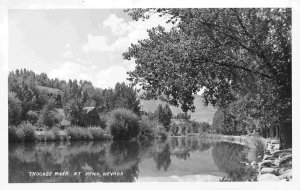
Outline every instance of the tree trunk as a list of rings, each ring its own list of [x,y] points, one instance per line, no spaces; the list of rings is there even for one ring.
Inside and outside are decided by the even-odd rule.
[[[279,129],[280,141],[281,146],[280,149],[284,149],[291,148],[292,146],[292,124],[291,122],[287,122],[287,124]]]

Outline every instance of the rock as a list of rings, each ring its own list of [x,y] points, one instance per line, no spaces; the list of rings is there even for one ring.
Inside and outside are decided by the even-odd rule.
[[[273,156],[277,158],[280,157],[278,156],[284,153],[288,153],[292,154],[292,149],[290,148],[291,149],[278,150],[272,153]]]
[[[279,176],[279,179],[288,179],[288,180],[292,179],[292,169],[287,169],[289,170],[286,170],[283,174]]]
[[[278,169],[278,175],[280,176],[286,173],[284,172],[286,171],[292,168],[290,167],[282,167]]]
[[[266,160],[264,161],[259,164],[261,168],[264,167],[273,167],[277,165],[273,162],[275,161],[270,160]]]
[[[271,142],[269,143],[274,144],[280,144],[280,141],[278,140],[271,140]]]
[[[265,174],[268,173],[275,174],[275,176],[278,172],[279,171],[275,168],[265,167],[266,168],[262,168],[260,171],[261,174]]]
[[[279,177],[278,177],[273,174],[267,173],[268,174],[263,174],[258,177],[258,181],[279,181],[280,180]]]
[[[284,152],[280,154],[279,157],[280,159],[288,155],[291,155],[293,153],[289,152]]]
[[[275,160],[276,158],[272,155],[265,155],[263,158],[263,160]]]
[[[288,155],[280,159],[279,164],[279,166],[286,165],[284,164],[288,163],[292,161],[292,155],[290,155],[292,154]]]

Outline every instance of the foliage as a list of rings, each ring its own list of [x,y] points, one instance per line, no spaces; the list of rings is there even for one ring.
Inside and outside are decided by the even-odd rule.
[[[34,124],[38,122],[39,116],[37,112],[30,110],[27,114],[28,121],[32,124]]]
[[[128,51],[123,54],[125,60],[134,59],[136,64],[135,70],[129,73],[133,84],[140,84],[145,91],[144,98],[154,98],[164,94],[170,104],[177,106],[180,104],[183,111],[194,110],[193,101],[193,95],[204,89],[203,96],[207,105],[209,103],[223,109],[233,102],[241,99],[246,95],[250,97],[249,101],[254,101],[254,109],[260,110],[256,116],[246,114],[253,108],[243,107],[234,117],[241,119],[243,114],[258,120],[261,125],[278,127],[279,135],[283,147],[291,146],[291,100],[291,8],[273,9],[254,9],[250,8],[236,9],[223,9],[135,9],[129,10],[129,14],[136,20],[149,18],[153,12],[169,18],[168,22],[172,22],[174,26],[170,31],[159,26],[148,31],[149,39],[140,40],[137,44],[132,44]],[[225,130],[231,133],[229,129]]]
[[[59,118],[58,115],[57,111],[55,109],[55,100],[51,98],[46,105],[45,105],[41,111],[40,116],[40,122],[51,128],[52,127],[56,124],[58,124],[62,119],[63,118]]]
[[[154,122],[147,117],[145,116],[143,116],[140,121],[140,130],[139,139],[143,141],[147,141],[151,140],[155,138],[154,128],[156,127],[155,122]]]
[[[174,122],[172,122],[170,127],[170,131],[172,136],[177,136],[179,131],[179,126]]]
[[[73,125],[85,126],[86,122],[86,113],[84,109],[83,108],[83,103],[81,99],[75,98],[76,99],[72,99],[68,102],[67,103],[64,110],[67,118],[71,123]]]
[[[21,140],[18,135],[17,132],[18,128],[17,130],[17,127],[13,126],[9,126],[8,131],[9,136],[8,137],[9,142],[16,142],[21,141]]]
[[[154,117],[157,118],[157,119],[165,128],[167,132],[169,130],[169,126],[171,122],[172,114],[172,112],[168,104],[166,104],[163,108],[162,104],[159,104],[157,108],[154,113]]]
[[[106,134],[106,133],[102,128],[98,127],[89,127],[91,128],[87,128],[87,131],[88,129],[93,138],[93,140],[108,140],[112,138],[109,134]]]
[[[137,137],[140,131],[139,121],[138,116],[131,111],[123,108],[118,108],[110,112],[110,113],[108,117],[108,126],[112,135],[114,139],[122,140],[126,140],[131,139]]]
[[[156,123],[156,127],[154,129],[154,133],[156,138],[161,138],[159,139],[165,140],[167,137],[167,133],[165,127],[158,123]]]
[[[72,127],[68,127],[66,130],[68,136],[70,136],[72,141],[80,141],[93,140],[93,137],[89,130],[87,128],[77,127],[79,126],[74,126]]]
[[[21,120],[22,107],[21,106],[21,101],[17,98],[15,93],[9,91],[8,96],[8,117],[9,117],[8,121],[9,125],[19,124],[19,123]]]
[[[18,127],[17,131],[16,132],[16,133],[18,137],[19,140],[20,138],[20,141],[27,142],[32,142],[36,140],[35,130],[36,130],[34,126],[28,122],[22,122]]]

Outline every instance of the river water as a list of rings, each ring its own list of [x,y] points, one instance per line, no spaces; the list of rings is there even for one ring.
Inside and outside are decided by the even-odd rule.
[[[233,143],[225,142],[215,142],[199,137],[194,136],[192,137],[170,137],[165,140],[156,140],[147,144],[135,141],[99,142],[70,142],[9,144],[9,182],[12,183],[71,182],[132,182],[147,181],[151,182],[164,181],[222,181],[226,180],[235,181],[247,181],[255,175],[255,171],[247,163],[256,159],[260,151],[255,148]]]

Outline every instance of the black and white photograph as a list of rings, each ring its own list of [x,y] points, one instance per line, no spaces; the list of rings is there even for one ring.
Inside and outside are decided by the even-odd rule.
[[[235,182],[261,183],[266,182],[289,184],[294,182],[293,156],[294,144],[292,124],[294,111],[292,99],[292,23],[293,7],[276,7],[176,7],[72,8],[33,8],[8,8],[7,13],[7,66],[4,72],[7,88],[1,88],[7,95],[7,118],[7,125],[2,127],[7,138],[8,166],[7,184],[24,183],[70,183],[133,182],[216,182],[220,184]]]

